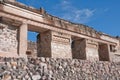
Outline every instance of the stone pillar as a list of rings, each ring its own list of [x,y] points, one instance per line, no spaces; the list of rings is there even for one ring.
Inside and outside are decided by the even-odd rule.
[[[51,31],[44,31],[46,32],[41,32],[37,37],[37,56],[40,57],[51,57]]]
[[[100,43],[99,46],[99,50],[98,48],[99,54],[99,60],[102,61],[110,61],[110,59],[109,52],[110,54],[109,45],[108,44]]]
[[[85,60],[86,58],[86,39],[80,38],[76,39],[74,38],[72,42],[72,57],[75,59],[80,59]]]
[[[59,58],[72,58],[71,47],[71,36],[67,34],[57,32],[53,31],[45,31],[47,32],[43,32],[38,35],[38,40],[37,41],[38,45],[37,43],[38,47],[38,56],[42,57],[46,57]]]
[[[27,33],[28,27],[26,23],[24,23],[20,26],[19,39],[19,53],[20,57],[22,57],[26,58],[27,44]]]

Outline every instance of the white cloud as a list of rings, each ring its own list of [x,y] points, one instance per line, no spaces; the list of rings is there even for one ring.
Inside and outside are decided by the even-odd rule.
[[[64,0],[62,3],[62,5],[66,5],[64,6],[71,4],[66,0]]]
[[[85,9],[79,9],[74,6],[67,0],[62,0],[60,4],[59,5],[60,8],[59,9],[64,12],[62,14],[60,17],[61,17],[68,20],[79,23],[87,23],[92,16],[93,16],[95,12],[94,8],[93,10],[87,8]],[[58,5],[57,4],[57,6],[58,6]]]

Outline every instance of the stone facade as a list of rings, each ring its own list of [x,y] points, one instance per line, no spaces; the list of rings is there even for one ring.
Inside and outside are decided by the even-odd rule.
[[[27,47],[28,45],[27,49],[27,53],[26,51],[27,56],[32,57],[37,57],[37,43],[36,42],[28,41],[27,45],[28,43]]]
[[[29,58],[27,63],[25,60],[21,58],[1,58],[0,56],[0,80],[120,80],[120,63],[110,62],[102,62],[97,61],[91,62],[86,60],[72,59],[64,59],[42,58],[44,57],[38,58]]]
[[[96,60],[99,60],[99,53],[98,49],[99,47],[97,42],[85,39],[81,38],[75,38],[73,39],[72,48],[72,55],[74,59],[78,59],[89,60],[94,60],[92,61]]]
[[[52,32],[52,39],[51,44],[52,56],[55,58],[72,58],[71,45],[71,36],[67,34],[56,32]]]
[[[102,61],[109,61],[110,60],[109,53],[109,48],[107,44],[100,44],[99,47],[98,52],[99,50],[99,59]]]
[[[84,39],[75,39],[77,40],[73,40],[72,43],[72,55],[74,59],[83,59],[83,60],[87,59],[86,56],[86,40]]]
[[[0,51],[1,55],[0,53],[1,57],[2,55],[5,56],[9,56],[7,55],[13,56],[17,56],[18,51],[17,53],[18,47],[18,27],[15,27],[4,23],[0,23]],[[10,55],[10,53],[13,53],[13,55]]]
[[[27,58],[27,54],[34,52],[34,50],[29,50],[29,46],[31,45],[27,44],[27,32],[28,30],[33,31],[40,33],[37,38],[37,56],[42,57],[62,58],[70,58],[79,59],[92,60],[111,61],[115,61],[119,62],[120,60],[119,58],[120,54],[120,42],[119,38],[113,37],[103,33],[99,32],[88,26],[81,24],[76,24],[69,21],[64,20],[57,17],[53,16],[49,14],[42,8],[39,10],[36,9],[32,7],[29,7],[14,0],[1,0],[0,3],[0,21],[6,23],[3,25],[7,25],[8,22],[9,24],[7,28],[9,29],[3,28],[5,27],[0,26],[0,33],[3,35],[0,35],[0,37],[3,36],[0,39],[2,42],[0,45],[1,46],[0,51],[1,56],[3,55],[1,54],[7,52],[11,53],[9,55],[10,57],[13,53],[16,54],[12,56],[14,56],[18,55],[18,57],[22,57]],[[34,57],[36,54],[35,55],[32,54]],[[6,32],[3,31],[6,30]],[[8,45],[5,44],[9,43],[8,44]],[[5,54],[4,54],[5,56],[7,55]],[[18,29],[13,29],[16,28]],[[5,35],[8,34],[7,36]],[[8,35],[10,34],[11,36]],[[7,39],[5,38],[8,37]],[[12,39],[13,41],[10,40]],[[28,47],[28,51],[27,49]]]
[[[90,40],[86,40],[86,54],[87,60],[99,60],[99,53],[98,48],[99,50],[98,42]]]
[[[120,39],[118,38],[112,37],[103,33],[101,33],[95,30],[94,29],[82,24],[76,24],[56,17],[49,14],[42,8],[38,10],[34,8],[30,7],[15,1],[17,0],[0,0],[0,57],[0,70],[0,80],[120,80]],[[28,30],[33,31],[40,33],[37,37],[37,43],[27,41],[27,32]],[[7,58],[9,57],[15,57],[13,58]],[[20,58],[15,58],[18,57]]]
[[[38,52],[37,52],[39,57],[43,57],[41,56],[47,57],[51,57],[51,31],[45,31],[47,32],[40,33],[37,37],[37,44]]]
[[[52,31],[45,31],[47,32],[40,33],[37,38],[38,38],[37,41],[38,39],[37,43],[38,47],[38,56],[42,57],[46,57],[61,58],[71,58],[72,57],[71,50],[71,36],[66,34],[61,33]]]

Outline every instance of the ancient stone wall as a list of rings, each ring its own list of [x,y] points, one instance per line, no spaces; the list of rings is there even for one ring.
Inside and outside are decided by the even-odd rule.
[[[36,42],[28,41],[28,45],[26,46],[28,46],[26,54],[29,56],[33,57],[37,57],[37,43]]]
[[[59,58],[72,58],[71,47],[71,36],[66,34],[52,31],[45,31],[47,32],[40,33],[37,38],[38,52],[38,56],[42,57],[46,57]]]
[[[86,52],[87,60],[99,60],[99,53],[98,48],[99,48],[98,44],[99,43],[92,40],[86,40]]]
[[[16,56],[17,55],[18,45],[18,27],[16,27],[9,25],[10,26],[6,25],[8,24],[0,23],[0,52],[1,54],[0,55],[8,56],[6,55]],[[13,55],[9,54],[11,53],[15,54]]]
[[[110,56],[110,60],[114,62],[120,62],[120,49],[117,51],[111,51],[110,49],[110,55],[109,53]]]
[[[72,55],[73,59],[79,59],[86,60],[86,40],[84,39],[76,39],[78,40],[73,40],[72,45]]]
[[[93,37],[100,38],[100,36],[99,32],[98,32],[92,28],[82,24],[75,24],[66,20],[61,19],[57,17],[55,17],[49,14],[45,13],[44,16],[45,16],[44,21],[46,23],[56,26],[60,28],[69,30],[74,32],[81,33],[81,34]]]
[[[120,54],[119,53],[115,54],[117,53],[111,53],[110,57],[111,59],[111,61],[116,62],[120,62]]]
[[[99,47],[98,51],[99,53],[99,60],[102,61],[109,61],[110,60],[109,53],[109,48],[107,44],[100,44]]]
[[[52,56],[55,58],[72,58],[71,45],[71,36],[67,34],[56,32],[52,32],[52,36],[51,49]]]
[[[119,63],[109,62],[101,62],[97,61],[93,62],[86,60],[87,61],[82,60],[70,59],[60,59],[46,58],[40,57],[42,58],[29,58],[27,63],[25,60],[21,58],[17,59],[18,58],[1,58],[0,56],[0,80],[34,80],[120,80],[120,61]]]
[[[78,24],[67,21],[51,15],[49,14],[44,10],[43,9],[39,10],[29,7],[14,0],[1,0],[0,2],[0,6],[1,14],[0,21],[3,21],[10,24],[11,25],[19,26],[20,30],[19,30],[20,35],[18,35],[18,30],[16,27],[10,26],[8,28],[6,24],[4,29],[4,26],[0,26],[0,50],[2,52],[6,52],[11,53],[7,55],[10,55],[16,53],[14,56],[18,54],[22,57],[26,56],[27,44],[27,30],[29,30],[41,32],[40,35],[39,37],[38,35],[38,56],[46,57],[63,58],[71,58],[72,56],[71,49],[71,38],[73,37],[77,37],[87,39],[85,40],[90,39],[91,43],[87,42],[84,44],[85,43],[76,42],[76,44],[78,43],[80,44],[76,45],[76,51],[74,47],[74,49],[76,52],[73,53],[76,54],[76,59],[78,54],[80,57],[78,58],[80,58],[86,55],[87,59],[92,59],[97,58],[98,60],[98,52],[99,54],[100,60],[102,60],[107,57],[108,59],[106,60],[116,59],[115,62],[119,57],[117,56],[120,56],[120,48],[118,48],[120,43],[119,40],[114,37],[98,32],[95,30],[94,29],[82,24]],[[109,52],[109,46],[115,46],[116,48],[116,52]],[[16,38],[19,38],[19,49],[17,49],[18,47],[18,39]],[[101,44],[105,44],[105,46],[101,46]],[[30,51],[27,51],[28,54],[30,54]],[[2,54],[2,53],[0,54],[1,56]],[[83,44],[83,48],[82,46]]]
[[[7,1],[13,2],[17,1],[15,0],[9,0]]]
[[[37,48],[38,52],[37,52],[39,57],[51,57],[51,31],[45,31],[47,32],[40,33],[37,37]]]
[[[72,44],[72,53],[73,59],[77,59],[88,60],[94,60],[92,61],[97,60],[99,60],[99,54],[98,49],[99,47],[97,42],[91,40],[80,38],[75,39],[74,37]]]
[[[120,43],[118,46],[114,46],[110,45],[109,48],[110,46],[110,55],[109,53],[110,57],[110,60],[116,62],[120,62]]]

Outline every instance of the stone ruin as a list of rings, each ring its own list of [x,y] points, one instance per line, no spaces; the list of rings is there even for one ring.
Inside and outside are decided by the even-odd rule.
[[[88,26],[82,24],[78,24],[67,21],[51,15],[49,14],[43,9],[42,8],[38,10],[32,7],[27,6],[14,0],[0,0],[0,80],[120,80],[120,38],[118,37],[113,37],[103,33],[99,32]],[[36,42],[32,42],[27,40],[27,32],[29,31],[33,31],[39,33],[36,37],[37,37],[37,41]]]
[[[67,58],[76,59],[89,60],[108,61],[120,61],[120,39],[115,37],[110,36],[106,34],[99,32],[88,26],[81,24],[76,24],[59,18],[51,15],[49,14],[43,9],[38,10],[34,8],[25,5],[14,0],[1,0],[0,3],[0,56],[5,57],[22,57],[26,58],[27,56],[36,57],[41,57],[60,58]],[[40,33],[38,34],[36,43],[28,42],[27,39],[27,33],[28,31],[32,31]]]

